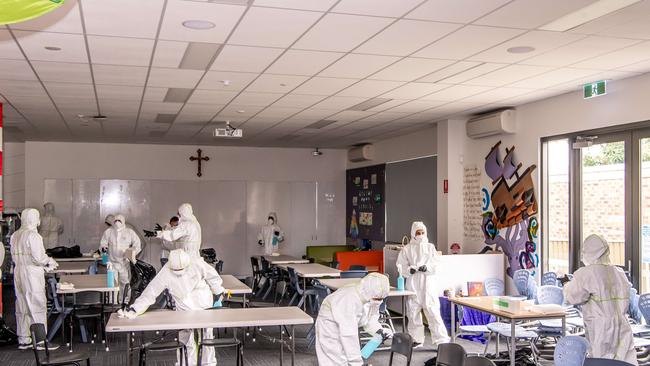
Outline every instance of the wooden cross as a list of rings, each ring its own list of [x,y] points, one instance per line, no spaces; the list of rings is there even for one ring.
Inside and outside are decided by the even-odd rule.
[[[200,177],[202,176],[202,161],[209,161],[209,157],[207,156],[203,157],[202,154],[202,150],[198,148],[197,152],[197,156],[190,156],[189,159],[191,161],[197,161],[198,163],[198,167],[197,176]]]

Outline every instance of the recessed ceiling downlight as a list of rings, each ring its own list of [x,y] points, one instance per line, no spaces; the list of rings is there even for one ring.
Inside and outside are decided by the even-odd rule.
[[[512,47],[507,49],[507,52],[515,54],[520,54],[533,52],[535,49],[534,47],[526,46],[515,46],[517,47]]]
[[[209,21],[201,20],[187,20],[182,22],[182,25],[187,28],[197,30],[205,30],[213,28],[217,25],[214,25],[216,24]]]

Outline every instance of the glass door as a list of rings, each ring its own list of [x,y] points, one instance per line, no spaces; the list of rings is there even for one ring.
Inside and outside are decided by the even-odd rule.
[[[634,156],[638,163],[634,165],[638,168],[638,174],[635,174],[635,183],[638,196],[634,198],[636,211],[634,217],[635,219],[634,226],[636,230],[635,237],[640,244],[638,247],[638,264],[636,266],[638,273],[635,277],[639,279],[640,293],[645,293],[650,292],[650,131],[642,131],[634,134],[635,150]]]

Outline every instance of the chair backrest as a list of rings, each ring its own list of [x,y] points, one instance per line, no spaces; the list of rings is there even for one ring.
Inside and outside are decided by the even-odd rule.
[[[270,270],[270,263],[264,256],[260,257],[261,261],[261,268],[262,272],[266,272]]]
[[[44,324],[40,323],[33,323],[30,327],[30,331],[32,339],[33,351],[35,355],[37,365],[41,365],[40,361],[39,352],[37,349],[36,345],[43,342],[45,350],[46,355],[49,356],[49,351],[48,347],[46,329]]]
[[[218,260],[215,264],[215,268],[218,274],[221,274],[223,271],[223,267],[224,261],[222,260]]]
[[[504,283],[501,279],[493,278],[489,278],[484,281],[484,286],[487,296],[501,296],[505,295],[505,287]]]
[[[541,277],[541,285],[550,285],[557,286],[557,274],[554,272],[545,272]]]
[[[59,300],[59,297],[57,293],[57,283],[56,279],[52,276],[49,276],[47,279],[48,287],[47,285],[48,292],[48,296],[50,297],[57,312],[62,313],[63,311],[63,307]]]
[[[646,324],[650,324],[650,293],[645,293],[647,294],[642,294],[639,298],[638,304],[640,312],[642,314]]]
[[[630,296],[628,309],[628,313],[631,318],[637,323],[641,323],[642,315],[639,306],[639,301],[640,297],[637,292],[637,291],[634,287],[630,287]]]
[[[392,340],[391,349],[391,355],[394,353],[400,354],[406,357],[406,362],[407,366],[411,361],[413,348],[413,340],[411,336],[407,333],[394,333]]]
[[[315,290],[317,299],[316,304],[316,313],[318,313],[320,309],[320,307],[323,301],[330,293],[330,289],[327,287],[319,283],[314,283],[313,288]]]
[[[250,258],[253,275],[258,275],[259,273],[259,262],[257,257],[253,256],[250,257]]]
[[[537,300],[538,304],[553,304],[562,305],[564,302],[563,288],[553,285],[542,285],[537,290]]]
[[[349,270],[360,270],[364,271],[366,270],[366,266],[362,265],[358,265],[354,264],[349,266]]]
[[[610,359],[594,358],[586,358],[583,364],[585,366],[632,366],[632,364],[622,361]]]
[[[466,366],[495,366],[496,364],[491,360],[485,357],[481,356],[471,356],[466,358],[463,365]]]
[[[582,366],[587,354],[589,343],[585,338],[577,336],[567,336],[565,337],[561,337],[557,342],[554,352],[554,364],[557,366]]]
[[[294,268],[290,267],[287,267],[287,270],[289,277],[291,287],[295,290],[300,294],[302,294],[302,290],[299,286],[299,280]]]
[[[340,278],[361,278],[365,277],[368,273],[367,271],[357,270],[351,270],[349,271],[344,271],[340,272]]]
[[[436,366],[462,366],[466,357],[466,352],[462,346],[458,344],[454,343],[443,343],[438,346],[436,364]]]
[[[518,292],[522,296],[528,296],[529,285],[530,273],[527,269],[521,269],[514,272],[513,279]]]

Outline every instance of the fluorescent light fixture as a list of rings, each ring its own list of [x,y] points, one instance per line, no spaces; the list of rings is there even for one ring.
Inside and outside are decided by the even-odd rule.
[[[201,70],[207,70],[213,58],[221,46],[220,44],[190,42],[187,47],[179,66],[180,69]]]
[[[176,114],[157,114],[156,119],[155,117],[154,123],[166,124],[170,124],[174,121],[177,116]]]
[[[348,108],[347,110],[360,111],[366,111],[370,109],[392,100],[393,99],[385,98],[372,98],[353,106]]]
[[[213,28],[216,26],[213,22],[202,20],[187,20],[182,22],[182,25],[187,28],[197,30],[205,30]]]
[[[577,27],[581,25],[626,7],[633,4],[642,1],[640,0],[599,0],[585,7],[568,14],[540,27],[541,30],[556,31],[563,32]]]
[[[188,99],[193,90],[188,88],[169,88],[162,102],[177,103],[185,103]]]

